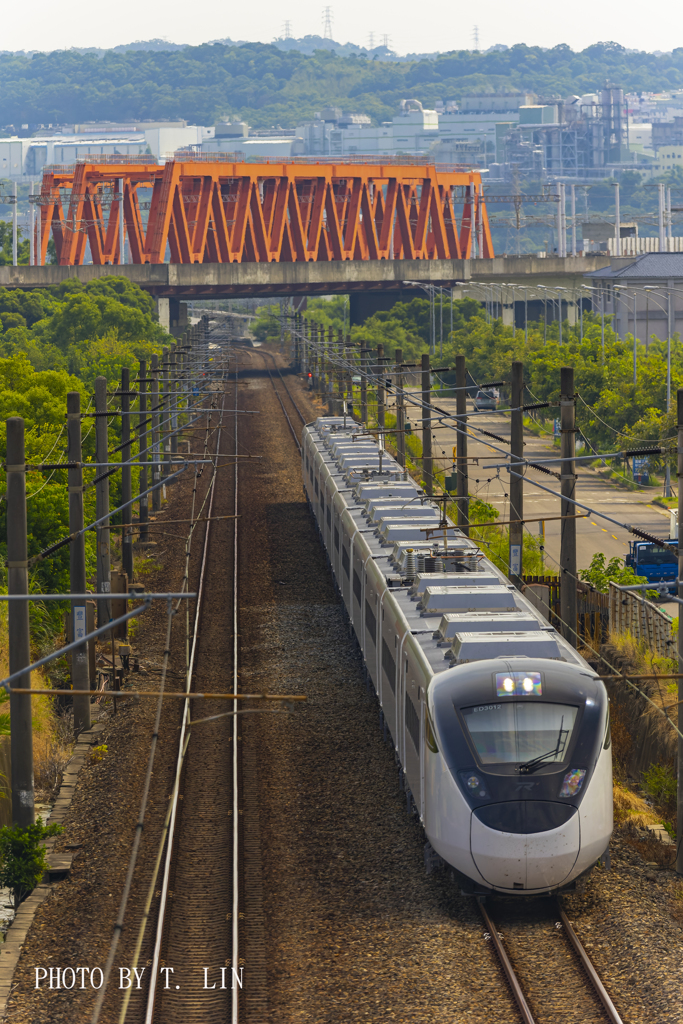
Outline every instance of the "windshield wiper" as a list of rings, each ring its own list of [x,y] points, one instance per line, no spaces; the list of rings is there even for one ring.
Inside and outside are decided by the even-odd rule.
[[[547,760],[552,758],[559,759],[559,755],[564,749],[563,736],[568,736],[569,730],[563,730],[564,715],[562,717],[555,747],[551,750],[532,759],[518,766],[517,772],[521,774],[531,774],[541,767]]]

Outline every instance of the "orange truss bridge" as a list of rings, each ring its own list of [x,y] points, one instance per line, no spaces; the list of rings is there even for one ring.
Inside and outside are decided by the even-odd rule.
[[[44,172],[35,231],[37,262],[44,265],[50,232],[54,240],[60,266],[121,263],[121,216],[128,247],[126,261],[135,264],[330,261],[493,257],[493,247],[479,171],[445,171],[429,164],[238,163],[212,157],[205,161],[176,159],[163,165],[129,162],[79,163],[72,167],[51,167]]]

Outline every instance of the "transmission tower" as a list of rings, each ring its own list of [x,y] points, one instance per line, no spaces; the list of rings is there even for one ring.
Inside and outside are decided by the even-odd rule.
[[[291,31],[291,21],[285,19],[283,27],[283,38],[288,39],[292,38]]]
[[[388,49],[389,49],[389,44],[390,36],[387,34],[383,34],[381,37],[382,42],[382,46],[383,46]]]
[[[329,5],[323,8],[323,38],[332,40],[332,24],[333,18],[332,9]]]
[[[472,39],[473,37],[473,48],[475,51],[479,51],[479,30],[477,24],[473,28]]]
[[[368,47],[370,50],[374,49],[374,32],[370,32],[368,36],[369,44],[368,42]]]

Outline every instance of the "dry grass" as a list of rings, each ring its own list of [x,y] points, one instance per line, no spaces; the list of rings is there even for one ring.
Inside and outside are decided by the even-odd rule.
[[[615,783],[613,790],[615,823],[623,828],[623,838],[647,862],[655,862],[665,867],[671,867],[675,859],[675,846],[663,843],[656,837],[643,837],[641,830],[646,829],[648,825],[658,825],[662,823],[662,815],[658,813],[639,795],[622,785]]]
[[[52,698],[48,696],[37,696],[32,698],[33,749],[35,794],[36,802],[43,803],[53,800],[61,784],[64,769],[71,755],[73,747],[73,733],[70,717],[56,715]],[[8,673],[9,658],[8,637],[7,603],[0,601],[0,673],[5,677]],[[32,672],[32,685],[37,688],[50,688],[50,680],[43,672]],[[8,779],[4,778],[0,787],[5,795],[9,795]]]
[[[664,709],[672,706],[676,700],[674,692],[677,688],[675,682],[657,677],[678,672],[676,660],[658,656],[651,651],[645,640],[638,640],[629,633],[620,633],[610,632],[609,643],[613,651],[624,666],[625,674],[631,673],[637,675],[654,675],[654,680],[638,681],[638,686],[645,691],[657,707]]]

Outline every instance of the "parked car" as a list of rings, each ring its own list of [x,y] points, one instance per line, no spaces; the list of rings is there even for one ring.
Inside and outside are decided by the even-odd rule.
[[[497,400],[495,394],[491,391],[485,391],[479,390],[475,396],[474,401],[474,407],[475,411],[493,410],[495,411],[497,407]]]

